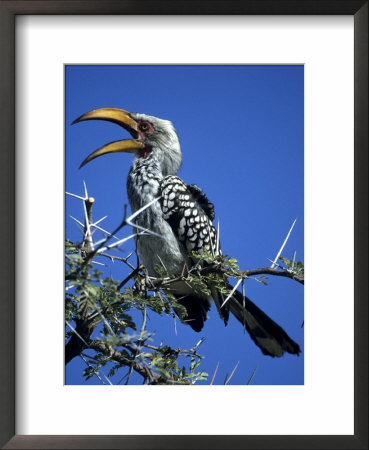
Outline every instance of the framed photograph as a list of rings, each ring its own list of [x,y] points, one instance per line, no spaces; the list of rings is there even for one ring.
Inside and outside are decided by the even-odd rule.
[[[256,385],[304,385],[303,273],[304,175],[304,65],[172,65],[65,65],[66,178],[67,296],[67,311],[66,384],[100,384],[105,373],[116,372],[103,383],[123,384],[157,384],[244,385],[251,377]],[[84,303],[85,275],[78,281],[79,250],[74,244],[84,240],[83,249],[101,247],[93,258],[92,272],[96,269],[102,273],[90,289],[99,287],[106,293],[104,278],[116,279],[122,297],[117,305],[124,310],[115,310],[109,325],[106,314],[100,313],[101,322],[93,331],[98,340],[108,341],[100,334],[103,323],[119,342],[116,352],[142,346],[144,355],[135,370],[120,357],[117,365],[106,360],[106,354],[78,357],[79,346],[93,334],[86,317],[87,332],[81,324],[77,335],[75,328],[80,302]],[[147,233],[138,228],[134,237],[130,227],[124,226],[113,237],[106,234],[107,229],[116,229],[122,221],[125,203],[131,203],[126,213],[128,217],[160,195],[160,188],[171,180],[191,186],[180,192],[188,219],[188,239],[175,226],[187,218],[179,208],[170,215],[170,229],[161,222],[163,203],[156,217],[157,204],[153,204],[145,222],[145,209],[139,214]],[[246,311],[236,310],[226,286],[220,287],[225,296],[215,304],[205,313],[214,283],[223,284],[224,277],[214,281],[215,273],[197,278],[191,263],[210,273],[211,259],[224,258],[228,273],[237,277],[238,268],[251,267],[251,255],[255,255],[250,279],[234,278],[233,287],[238,283],[241,303],[243,282]],[[136,118],[139,126],[157,128],[142,135],[142,140],[161,136],[171,148],[148,145],[148,151],[138,152],[135,159],[124,151],[138,151],[127,147],[137,145],[129,133],[135,134]],[[169,157],[157,174],[158,186],[146,194],[146,187],[137,188],[142,166],[156,167],[156,152]],[[145,301],[137,291],[132,279],[138,272],[135,243],[150,278]],[[84,184],[94,203],[88,206],[93,222],[107,215],[95,231],[91,222],[91,238],[86,238],[83,223]],[[172,229],[174,242],[178,240],[189,253],[200,250],[207,261],[192,259],[178,263],[170,239]],[[121,127],[116,126],[116,144],[111,155],[111,145],[97,151],[101,154],[78,169],[89,153],[113,140],[111,120],[118,123],[110,114],[121,116]],[[101,105],[111,105],[119,98],[125,98],[125,109],[154,110],[156,117],[124,112],[120,109],[96,108]],[[213,210],[207,210],[207,197],[214,205],[213,223],[219,231],[213,244],[201,226],[205,219],[213,216]],[[177,281],[170,290],[172,276],[187,274],[185,293],[196,282],[196,295],[178,295]],[[295,224],[280,256],[294,261],[295,269],[284,269],[282,260],[273,266],[273,262],[296,218]],[[170,310],[166,292],[188,310],[181,321],[181,312]],[[165,287],[159,291],[152,284],[165,275]],[[120,313],[127,327],[115,328]],[[268,252],[267,247],[273,248],[269,257],[255,256]],[[136,342],[138,330],[147,337]],[[272,289],[282,303],[271,299]],[[128,198],[124,186],[131,179]],[[274,320],[268,323],[265,308]],[[89,314],[96,314],[96,307],[92,305]],[[151,367],[146,377],[142,367]],[[174,191],[167,202],[176,198]],[[142,313],[146,321],[142,330]],[[195,351],[186,351],[199,344]],[[171,117],[170,123],[161,117]],[[99,293],[93,302],[102,298]],[[148,255],[146,245],[152,250]]]
[[[367,62],[368,2],[276,2],[174,5],[115,2],[1,2],[1,34],[2,158],[3,249],[2,366],[1,444],[6,448],[255,448],[367,448],[367,161]]]

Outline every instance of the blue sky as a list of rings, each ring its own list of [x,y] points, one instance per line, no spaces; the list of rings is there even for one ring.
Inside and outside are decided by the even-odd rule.
[[[183,154],[183,163],[178,175],[188,184],[198,184],[215,205],[216,221],[220,221],[220,235],[223,252],[237,259],[242,270],[270,266],[295,217],[298,221],[282,254],[290,259],[295,249],[298,261],[304,260],[304,66],[249,66],[245,65],[203,66],[184,65],[168,66],[123,65],[101,66],[75,65],[65,67],[65,97],[66,191],[82,195],[84,179],[90,195],[95,198],[94,219],[108,215],[101,225],[108,230],[113,230],[120,223],[127,198],[125,184],[133,155],[113,154],[96,159],[79,170],[79,165],[90,152],[109,142],[130,137],[127,132],[114,124],[102,121],[93,121],[70,125],[73,120],[87,111],[102,107],[116,107],[152,115],[172,121],[179,135]],[[213,307],[204,328],[199,334],[177,321],[177,336],[174,330],[173,319],[149,314],[148,329],[157,332],[153,340],[157,345],[162,340],[173,347],[191,348],[201,337],[207,338],[198,350],[205,357],[200,367],[211,376],[218,362],[220,366],[214,384],[222,384],[226,375],[240,362],[230,384],[245,384],[256,367],[253,384],[304,384],[304,351],[299,357],[287,355],[281,358],[271,358],[263,355],[233,317],[226,328]],[[245,293],[281,326],[304,349],[304,328],[300,328],[304,317],[303,286],[289,279],[269,276],[267,287],[251,279],[246,282]],[[81,240],[80,233],[68,214],[83,220],[83,212],[79,200],[66,197],[66,232],[68,239]],[[66,384],[86,384],[81,373],[86,364],[76,357],[66,368]],[[118,280],[128,275],[124,267],[116,263],[106,271]],[[133,248],[133,242],[121,248],[121,254],[128,254]],[[120,232],[121,238],[131,232],[126,228]],[[100,384],[99,380],[92,378],[87,384]],[[141,382],[139,377],[131,381]]]

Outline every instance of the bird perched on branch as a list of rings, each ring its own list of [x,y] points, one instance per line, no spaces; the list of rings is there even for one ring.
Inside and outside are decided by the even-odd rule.
[[[106,120],[120,125],[130,133],[133,139],[118,140],[103,146],[92,153],[82,162],[81,167],[101,155],[118,152],[132,153],[136,156],[129,173],[127,181],[128,197],[133,214],[152,201],[153,203],[135,218],[135,224],[156,234],[141,235],[136,239],[138,253],[150,276],[154,277],[158,276],[157,267],[163,264],[167,271],[174,275],[180,275],[186,266],[188,270],[196,264],[190,252],[216,254],[221,253],[216,230],[212,222],[214,218],[214,208],[201,189],[193,185],[187,185],[176,175],[181,165],[182,155],[178,136],[171,122],[148,115],[130,112],[116,108],[102,108],[86,113],[72,123],[88,120]],[[224,306],[224,296],[213,286],[209,286],[211,295],[200,293],[185,282],[179,281],[171,285],[170,291],[186,309],[187,313],[185,320],[195,331],[200,331],[204,324],[213,298],[222,318],[227,322],[229,311],[244,325],[252,339],[265,355],[281,357],[285,352],[298,355],[300,351],[299,345],[292,340],[283,329],[270,318],[249,299],[236,290]],[[234,289],[226,280],[230,293]]]

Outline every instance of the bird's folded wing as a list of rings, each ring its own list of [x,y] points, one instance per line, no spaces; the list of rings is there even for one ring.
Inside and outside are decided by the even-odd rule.
[[[177,237],[183,244],[187,252],[208,253],[216,256],[220,249],[216,230],[212,223],[214,216],[214,208],[205,195],[197,186],[188,186],[179,178],[175,176],[166,176],[161,183],[161,205],[164,219],[168,221]],[[266,356],[281,357],[285,352],[298,355],[301,351],[299,345],[292,340],[283,329],[249,299],[243,296],[239,291],[235,291],[229,301],[222,307],[224,296],[214,286],[210,286],[211,293],[221,318],[227,323],[229,311],[243,324],[255,343]],[[197,328],[201,329],[207,316],[198,314],[195,306],[196,300],[196,295],[191,295],[190,305],[187,310],[193,312],[191,320],[202,318]],[[231,292],[232,288],[225,279]]]
[[[217,248],[217,233],[212,221],[214,217],[214,210],[213,206],[208,200],[204,193],[197,186],[188,186],[179,178],[175,176],[166,176],[161,183],[161,206],[164,218],[170,224],[173,231],[177,238],[181,241],[188,252],[194,251],[199,253],[206,252],[212,254],[216,254]]]

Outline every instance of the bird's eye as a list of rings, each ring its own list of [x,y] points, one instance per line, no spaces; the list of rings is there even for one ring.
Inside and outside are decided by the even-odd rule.
[[[144,122],[143,122],[139,125],[139,129],[142,131],[146,131],[150,128],[149,127],[148,123]]]

